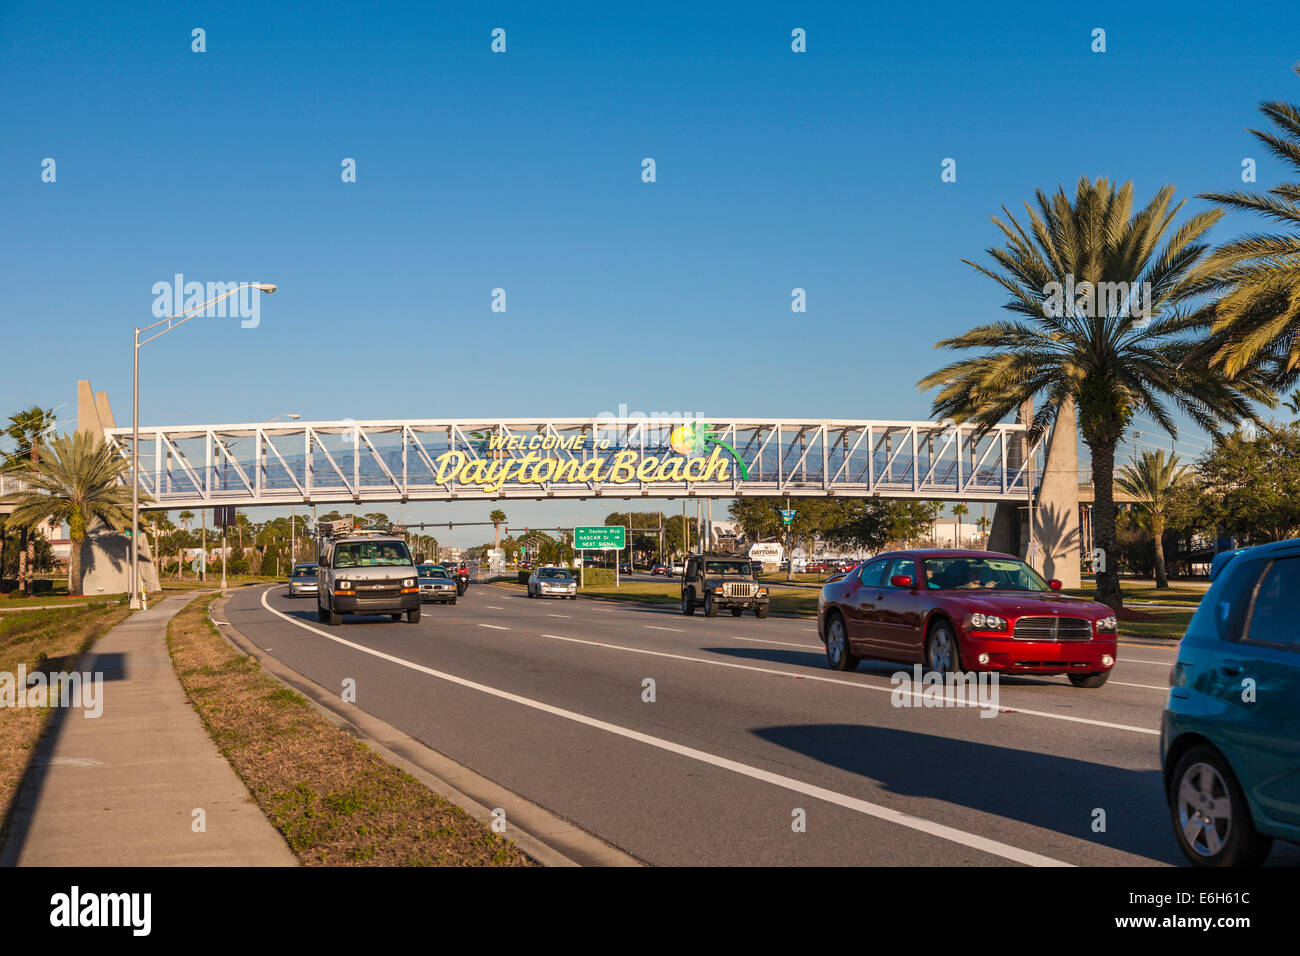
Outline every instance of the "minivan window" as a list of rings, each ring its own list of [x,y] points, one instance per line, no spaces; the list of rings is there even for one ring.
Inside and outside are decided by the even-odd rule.
[[[1272,562],[1256,589],[1246,640],[1251,642],[1300,649],[1300,631],[1291,602],[1300,591],[1300,558],[1284,558]]]
[[[1257,558],[1253,560],[1238,558],[1230,563],[1225,572],[1227,576],[1223,581],[1223,587],[1215,597],[1214,613],[1217,629],[1221,639],[1235,642],[1241,638],[1255,583],[1269,562],[1267,558]]]

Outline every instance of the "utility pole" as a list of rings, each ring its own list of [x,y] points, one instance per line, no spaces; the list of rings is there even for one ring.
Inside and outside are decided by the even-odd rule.
[[[206,581],[206,560],[207,556],[206,543],[206,509],[201,508],[200,513],[202,524],[202,552],[200,558],[200,568],[199,577],[200,581]],[[223,576],[223,587],[224,585],[224,574]]]

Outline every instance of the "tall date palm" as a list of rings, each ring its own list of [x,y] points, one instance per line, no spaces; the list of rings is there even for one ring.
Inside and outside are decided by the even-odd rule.
[[[932,404],[935,414],[992,428],[1028,401],[1037,401],[1029,432],[1035,441],[1055,422],[1058,412],[1072,402],[1077,410],[1079,431],[1091,452],[1096,542],[1109,558],[1097,576],[1097,599],[1116,608],[1123,606],[1116,565],[1114,469],[1116,447],[1133,416],[1145,413],[1173,437],[1175,408],[1208,430],[1254,416],[1250,401],[1271,402],[1271,394],[1251,371],[1234,381],[1202,364],[1183,363],[1203,332],[1203,319],[1182,305],[1203,275],[1204,235],[1222,212],[1204,211],[1175,224],[1183,203],[1173,204],[1173,186],[1162,187],[1145,207],[1134,211],[1132,183],[1116,187],[1105,179],[1080,178],[1072,198],[1060,187],[1053,196],[1037,190],[1034,204],[1027,203],[1025,226],[1004,208],[1005,220],[993,219],[1007,243],[987,250],[992,267],[966,262],[999,284],[1010,295],[1004,307],[1015,315],[1012,319],[991,322],[937,343],[937,347],[981,353],[956,360],[921,380],[921,388],[940,388]]]
[[[1248,234],[1216,248],[1206,261],[1213,271],[1201,284],[1201,289],[1219,296],[1207,309],[1214,333],[1193,360],[1205,359],[1234,377],[1253,367],[1263,369],[1274,386],[1285,389],[1300,379],[1300,182],[1282,183],[1262,193],[1239,191],[1203,195],[1229,210],[1253,213],[1286,228],[1283,233]],[[1300,174],[1300,106],[1279,101],[1263,102],[1258,109],[1274,125],[1274,131],[1250,130],[1266,149],[1294,171]]]

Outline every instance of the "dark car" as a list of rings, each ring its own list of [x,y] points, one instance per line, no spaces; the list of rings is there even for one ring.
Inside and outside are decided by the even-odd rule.
[[[1192,618],[1179,645],[1161,728],[1161,753],[1166,797],[1176,839],[1188,860],[1203,866],[1253,865],[1262,862],[1276,839],[1300,844],[1300,629],[1294,605],[1300,590],[1300,540],[1288,540],[1221,554],[1211,567],[1211,585]]]
[[[421,602],[436,602],[446,604],[456,604],[459,593],[457,582],[446,568],[438,565],[425,564],[418,566]]]
[[[633,573],[633,567],[631,563],[627,562],[619,563],[619,573],[624,574],[629,574]]]
[[[689,556],[684,570],[681,588],[681,608],[684,615],[692,615],[697,607],[702,606],[707,617],[714,617],[723,608],[730,610],[731,614],[738,617],[747,609],[753,610],[758,618],[767,618],[769,610],[769,590],[755,580],[753,563],[748,559],[727,555],[705,554]]]
[[[1066,674],[1074,686],[1096,688],[1105,684],[1117,655],[1117,619],[1112,609],[1093,601],[1059,594],[1060,581],[1046,581],[1021,559],[1005,554],[954,549],[883,553],[849,573],[833,577],[822,587],[818,611],[818,631],[833,670],[854,670],[861,659],[923,664],[933,672],[988,671],[1046,676]]]

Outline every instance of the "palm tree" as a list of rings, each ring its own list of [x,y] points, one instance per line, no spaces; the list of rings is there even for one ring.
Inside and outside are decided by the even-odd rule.
[[[60,436],[51,441],[33,473],[25,477],[27,489],[5,497],[6,501],[14,505],[13,518],[21,524],[33,524],[47,517],[68,524],[71,543],[69,566],[69,594],[80,594],[82,589],[81,546],[90,525],[97,518],[114,528],[123,529],[131,526],[131,494],[121,477],[130,464],[106,446],[101,440],[79,430],[70,436]]]
[[[952,511],[954,518],[954,547],[959,549],[960,545],[960,529],[962,520],[969,512],[969,507],[962,502],[953,506]]]
[[[921,388],[941,387],[932,407],[936,415],[990,428],[1035,399],[1040,399],[1029,425],[1030,440],[1039,441],[1063,408],[1075,407],[1083,440],[1090,448],[1095,501],[1097,543],[1108,555],[1116,554],[1113,478],[1116,447],[1133,415],[1142,412],[1176,437],[1171,404],[1209,431],[1224,423],[1256,418],[1250,402],[1272,403],[1272,394],[1252,370],[1232,381],[1204,364],[1183,363],[1196,345],[1205,321],[1180,306],[1204,274],[1205,232],[1223,214],[1217,210],[1202,212],[1173,227],[1183,203],[1172,205],[1173,187],[1164,186],[1144,208],[1134,213],[1132,183],[1116,188],[1106,180],[1079,180],[1073,200],[1060,187],[1052,197],[1038,189],[1035,207],[1027,203],[1027,228],[1004,209],[1009,224],[993,219],[1006,239],[1005,247],[988,249],[994,268],[967,263],[1002,286],[1011,296],[1004,307],[1018,316],[1014,319],[991,322],[939,343],[938,347],[983,352],[954,362],[921,380]],[[1115,560],[1097,578],[1097,600],[1119,609],[1123,604]]]
[[[39,452],[48,432],[55,426],[54,410],[33,406],[10,417],[4,434],[16,442],[18,447],[8,456],[5,465],[6,470],[22,471],[34,469],[39,459]],[[31,593],[33,589],[32,577],[35,561],[35,537],[33,532],[34,524],[30,527],[19,523],[18,588]]]
[[[500,509],[495,509],[490,512],[489,518],[494,524],[495,539],[494,548],[499,550],[500,546],[500,527],[502,523],[506,521],[506,514]]]
[[[1187,470],[1179,464],[1178,456],[1170,454],[1167,460],[1163,450],[1141,452],[1141,459],[1123,467],[1115,479],[1115,484],[1136,499],[1140,508],[1148,514],[1154,539],[1156,588],[1160,589],[1169,588],[1163,547],[1163,535],[1167,522],[1167,511],[1170,493],[1187,478]]]
[[[1241,191],[1203,195],[1228,209],[1258,214],[1291,230],[1280,234],[1249,234],[1217,248],[1206,261],[1214,270],[1200,286],[1200,290],[1218,294],[1218,300],[1204,309],[1213,323],[1213,334],[1195,360],[1205,360],[1235,377],[1250,367],[1264,368],[1273,387],[1286,388],[1300,378],[1300,183],[1282,183],[1263,193]],[[1269,152],[1300,173],[1300,107],[1280,101],[1263,102],[1258,110],[1273,123],[1274,131],[1249,130]]]
[[[183,527],[186,532],[190,531],[192,522],[195,516],[194,512],[187,510],[183,510],[179,513],[178,517]]]

